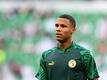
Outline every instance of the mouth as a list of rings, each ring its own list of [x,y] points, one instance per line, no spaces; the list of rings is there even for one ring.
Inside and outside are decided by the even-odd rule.
[[[61,38],[62,36],[62,34],[60,33],[56,33],[56,38]]]
[[[57,36],[63,35],[60,33],[56,33],[56,37]]]

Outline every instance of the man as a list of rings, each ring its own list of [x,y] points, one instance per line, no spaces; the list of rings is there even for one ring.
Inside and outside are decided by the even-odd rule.
[[[91,56],[90,51],[78,45],[74,42],[72,38],[72,34],[76,31],[76,24],[74,18],[72,16],[65,14],[64,14],[60,16],[59,17],[56,21],[55,26],[56,35],[56,39],[58,42],[58,43],[57,47],[55,47],[49,50],[44,52],[41,59],[40,63],[40,67],[38,72],[36,76],[39,80],[88,80],[98,80],[99,75],[97,70],[95,62],[93,57]]]

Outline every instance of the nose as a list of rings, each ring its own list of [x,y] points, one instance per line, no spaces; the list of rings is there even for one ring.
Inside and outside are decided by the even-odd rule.
[[[61,31],[61,27],[59,25],[57,28],[56,26],[56,31]]]

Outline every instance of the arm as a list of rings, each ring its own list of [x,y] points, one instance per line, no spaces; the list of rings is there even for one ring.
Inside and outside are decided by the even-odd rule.
[[[94,78],[94,80],[98,80],[98,78]]]
[[[44,60],[43,57],[43,55],[40,61],[40,66],[38,71],[36,75],[36,77],[40,80],[48,80],[47,77],[47,73]]]
[[[96,65],[95,61],[91,54],[88,52],[82,55],[83,67],[86,74],[88,80],[98,80],[99,76]]]

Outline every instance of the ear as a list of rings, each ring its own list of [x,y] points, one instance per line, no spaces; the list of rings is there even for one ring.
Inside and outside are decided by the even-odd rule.
[[[72,32],[75,32],[76,30],[76,28],[74,27],[72,27]]]

